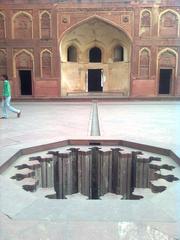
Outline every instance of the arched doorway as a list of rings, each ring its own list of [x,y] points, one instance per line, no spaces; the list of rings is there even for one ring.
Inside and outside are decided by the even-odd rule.
[[[25,49],[21,50],[14,55],[15,70],[15,74],[18,80],[18,93],[16,93],[20,96],[32,96],[33,94],[33,77],[32,75],[34,67],[34,59],[32,53],[31,53]]]
[[[171,69],[164,68],[166,69],[162,69],[161,67],[160,71],[159,76],[160,74],[159,79],[159,94],[170,94],[171,90],[172,74],[173,69],[169,68]]]
[[[88,69],[88,92],[102,92],[103,90],[102,82],[101,69]]]
[[[65,33],[60,42],[61,70],[61,92],[62,96],[68,95],[71,93],[87,93],[89,94],[93,92],[120,92],[128,96],[130,87],[130,69],[131,41],[125,32],[97,17],[93,17],[74,26]],[[73,46],[76,51],[76,57],[77,61],[69,61],[69,46]],[[114,51],[117,47],[119,51]]]
[[[158,59],[159,74],[158,85],[158,94],[163,95],[161,94],[168,95],[173,95],[174,93],[174,82],[176,77],[177,59],[177,54],[173,49],[167,48],[158,53]]]
[[[98,47],[94,47],[90,49],[89,54],[89,62],[101,62],[101,51]]]
[[[88,92],[102,92],[103,89],[101,75],[101,69],[88,69]],[[89,50],[89,62],[92,63],[101,63],[101,58],[102,56],[101,49],[97,47],[94,47]]]
[[[19,72],[20,86],[20,95],[32,95],[32,81],[31,70],[27,69],[29,70],[19,69],[18,72]]]

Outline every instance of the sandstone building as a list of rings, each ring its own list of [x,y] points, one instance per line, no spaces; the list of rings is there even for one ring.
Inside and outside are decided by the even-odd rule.
[[[76,94],[90,94],[94,92],[118,94],[120,96],[130,96],[134,97],[141,96],[147,97],[166,96],[180,96],[180,0],[114,0],[110,1],[76,0],[0,0],[0,74],[7,73],[11,81],[13,96],[19,98],[27,96],[31,98],[46,97],[56,98]]]

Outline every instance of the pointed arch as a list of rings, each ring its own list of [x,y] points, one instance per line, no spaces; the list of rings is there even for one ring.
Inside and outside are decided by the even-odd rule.
[[[49,49],[45,49],[41,51],[40,55],[41,71],[41,77],[50,77],[52,74],[52,53]]]
[[[0,39],[2,39],[6,38],[6,23],[5,14],[1,12],[0,13]]]
[[[102,54],[101,49],[96,46],[95,46],[90,49],[89,50],[89,62],[101,62],[102,60]]]
[[[92,41],[88,43],[90,44],[87,44],[84,53],[85,51],[85,57],[87,62],[91,62],[89,61],[90,59],[90,50],[94,48],[98,48],[100,50],[101,54],[101,62],[105,61],[104,60],[105,50],[105,46],[101,41],[100,43],[97,39],[96,42]]]
[[[113,61],[115,62],[119,62],[124,61],[124,49],[122,45],[118,44],[119,45],[114,46],[113,51]]]
[[[150,10],[148,9],[143,9],[140,13],[139,29],[139,35],[142,36],[149,36],[151,35],[152,19],[152,14]]]
[[[70,44],[67,48],[67,61],[70,62],[77,62],[77,57],[78,59],[77,53],[77,49],[75,45],[73,43],[71,46]]]
[[[171,67],[174,68],[175,72],[175,77],[177,76],[177,72],[178,58],[178,54],[174,49],[170,48],[165,48],[160,51],[159,52],[157,56],[157,66],[160,67],[162,66],[160,65],[163,65],[167,67]]]
[[[151,52],[149,48],[143,47],[145,48],[140,49],[139,54],[139,66],[138,71],[139,69],[138,73],[140,74],[138,74],[140,79],[149,79],[150,75],[150,66]]]
[[[40,21],[39,27],[40,25],[40,38],[43,39],[47,39],[51,38],[51,25],[52,27],[51,20],[51,14],[46,10],[45,10],[41,12],[39,18],[40,16],[39,23]]]
[[[174,49],[170,48],[165,48],[160,51],[159,52],[157,58],[157,87],[158,85],[157,93],[160,94],[173,94],[173,96],[175,92],[175,88],[177,76],[177,70],[178,58],[178,54]]]
[[[79,22],[70,27],[60,35],[59,41],[60,41],[59,47],[61,62],[61,91],[63,95],[65,95],[73,91],[91,91],[89,87],[94,79],[93,74],[95,74],[97,78],[95,79],[94,86],[95,86],[97,82],[98,87],[101,78],[101,85],[103,85],[103,91],[108,90],[121,89],[128,94],[130,85],[130,73],[129,75],[130,68],[131,40],[125,30],[113,23],[113,25],[109,20],[105,20],[98,16],[92,16]],[[126,61],[123,61],[123,64],[119,63],[113,64],[112,55],[112,51],[113,47],[119,45],[126,47]],[[74,45],[77,42],[78,50],[78,59],[77,63],[67,63],[67,50],[70,45]],[[122,79],[121,77],[121,73],[124,73],[123,79],[125,79],[125,85],[121,84]],[[118,64],[121,65],[125,66],[116,68]],[[102,69],[105,74],[100,74]],[[110,81],[110,78],[114,80]],[[113,69],[117,69],[116,71]]]
[[[98,24],[103,24],[107,26],[107,28],[114,28],[114,31],[119,32],[119,33],[121,37],[121,42],[126,46],[126,50],[124,47],[125,56],[124,57],[126,62],[128,61],[130,53],[130,47],[132,40],[132,39],[126,31],[120,26],[113,22],[109,20],[96,15],[93,15],[73,25],[65,30],[61,35],[59,39],[59,49],[62,62],[67,60],[67,53],[66,55],[67,50],[67,46],[70,40],[73,45],[75,41],[79,41],[77,37],[72,36],[69,40],[68,36],[74,32],[87,24],[88,25],[93,26],[93,22],[95,22]],[[86,57],[88,62],[89,56],[89,49],[96,46],[100,48],[102,52],[103,60],[104,61],[106,56],[105,52],[107,52],[107,46],[105,46],[102,40],[100,42],[98,38],[94,38],[93,40],[91,39],[90,41],[86,42],[86,48],[82,51],[81,51],[79,55],[79,59],[85,58]],[[79,43],[79,49],[81,49],[81,43]],[[120,42],[119,39],[118,42]]]
[[[110,53],[112,57],[113,62],[114,60],[114,51],[117,46],[122,47],[123,49],[123,62],[128,62],[129,60],[130,55],[130,51],[128,50],[129,46],[128,47],[128,42],[121,41],[121,39],[119,42],[119,39],[114,39],[111,43],[111,45],[109,46],[111,53]]]
[[[15,57],[22,53],[26,53],[26,54],[31,56],[32,60],[34,59],[34,55],[29,51],[26,49],[22,49],[20,50],[14,54],[14,58],[17,58]]]
[[[16,70],[19,68],[23,68],[30,69],[34,70],[34,56],[31,52],[26,49],[22,49],[20,50],[14,54],[13,59],[13,76],[16,77]],[[19,57],[18,61],[16,61],[18,57]]]
[[[33,20],[32,15],[25,11],[20,11],[16,13],[15,13],[12,18],[12,38],[28,39],[32,39],[33,37]]]
[[[180,35],[180,15],[175,11],[171,9],[167,9],[160,13],[158,21],[158,36],[165,36],[170,37],[168,36],[175,37],[176,37]],[[167,18],[166,20],[165,18],[166,16]],[[164,17],[164,20],[163,18]]]
[[[33,18],[32,20],[32,15],[29,13],[25,11],[19,11],[13,15],[12,20],[13,22],[15,18],[19,15],[23,14],[29,16],[29,17],[31,20],[32,22]]]
[[[74,24],[65,30],[62,34],[59,39],[59,42],[61,42],[64,36],[69,32],[85,23],[90,21],[91,20],[97,19],[98,20],[110,25],[123,32],[130,41],[131,43],[132,41],[132,36],[124,29],[118,24],[111,21],[110,20],[97,15],[92,15],[94,16],[91,16],[87,18],[82,20],[77,23]]]
[[[173,49],[168,47],[166,48],[165,48],[160,51],[159,50],[158,57],[163,53],[166,52],[171,52],[172,53],[177,57],[178,57],[178,53]]]
[[[152,25],[152,14],[150,10],[148,9],[143,9],[140,13],[140,22],[141,26],[145,26],[148,27]]]
[[[5,49],[0,49],[0,75],[5,74],[7,74],[7,54]]]
[[[147,51],[150,55],[151,51],[149,48],[145,47],[144,47],[140,49],[139,53],[144,52],[142,51]]]

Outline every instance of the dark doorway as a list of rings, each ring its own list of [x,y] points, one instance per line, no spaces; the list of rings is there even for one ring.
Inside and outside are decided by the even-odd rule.
[[[90,48],[89,57],[89,62],[101,62],[101,50],[99,48],[95,47],[91,49]]]
[[[159,86],[159,94],[170,94],[171,83],[172,73],[172,69],[160,69],[160,73]]]
[[[94,91],[98,91],[101,92],[103,88],[102,89],[101,82],[101,69],[88,69],[88,92]]]
[[[32,95],[32,85],[31,70],[19,70],[20,83],[21,89],[21,95]]]

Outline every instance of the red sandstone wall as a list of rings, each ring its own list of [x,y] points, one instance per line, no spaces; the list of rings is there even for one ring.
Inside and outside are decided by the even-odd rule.
[[[138,96],[154,96],[156,95],[155,88],[156,90],[156,85],[154,80],[136,80],[132,81],[132,88],[131,95],[135,97]]]
[[[56,80],[56,81],[49,79],[50,80],[42,81],[44,80],[38,81],[36,81],[35,84],[34,89],[35,87],[35,96],[38,97],[58,97],[59,95],[59,89],[58,82],[60,81]]]
[[[55,97],[60,96],[60,67],[59,44],[59,39],[65,31],[78,22],[94,15],[98,15],[113,23],[115,25],[120,25],[132,39],[131,79],[131,96],[156,96],[157,92],[159,68],[158,64],[158,52],[168,47],[168,48],[177,53],[176,58],[178,62],[177,69],[177,74],[174,79],[174,87],[173,94],[180,97],[180,38],[177,32],[177,25],[180,18],[180,2],[176,1],[168,1],[168,7],[166,1],[155,8],[153,8],[153,4],[141,4],[131,1],[131,4],[118,3],[106,4],[87,3],[79,4],[71,2],[72,3],[60,3],[56,5],[48,4],[29,4],[26,2],[20,0],[16,2],[20,4],[12,4],[12,1],[5,0],[0,2],[0,10],[6,17],[6,39],[0,38],[0,48],[6,51],[7,67],[8,74],[12,80],[12,86],[13,96],[20,97],[19,90],[19,80],[17,75],[15,76],[13,67],[15,64],[13,61],[13,57],[20,49],[25,49],[31,53],[34,57],[33,82],[33,87],[34,91],[33,96],[38,97]],[[33,29],[33,38],[24,40],[18,39],[12,39],[12,18],[15,13],[23,10],[31,14],[34,22]],[[52,17],[52,35],[51,39],[41,40],[39,37],[39,12],[43,10],[48,10]],[[40,63],[40,51],[43,49],[49,49],[52,53],[52,71],[51,76],[48,80],[41,76]],[[139,53],[142,48],[148,48],[151,54],[149,61],[149,74],[148,79],[144,80],[139,74],[140,73],[139,58]],[[140,18],[142,9],[148,9],[152,15],[152,24],[148,25],[145,19],[145,24],[142,29],[144,31],[142,35],[139,34]],[[169,24],[166,20],[162,29],[158,30],[158,16],[167,9],[170,9],[170,14],[166,17],[171,18],[172,13],[176,12],[177,19],[173,19]],[[127,11],[131,12],[129,22],[130,23],[123,22],[123,14],[120,13],[124,11],[128,16]],[[168,30],[171,23],[172,24],[171,29],[173,33],[173,36],[170,35]],[[158,31],[163,34],[163,36],[158,36]],[[175,25],[173,21],[177,21]],[[42,3],[46,2],[40,1]]]

